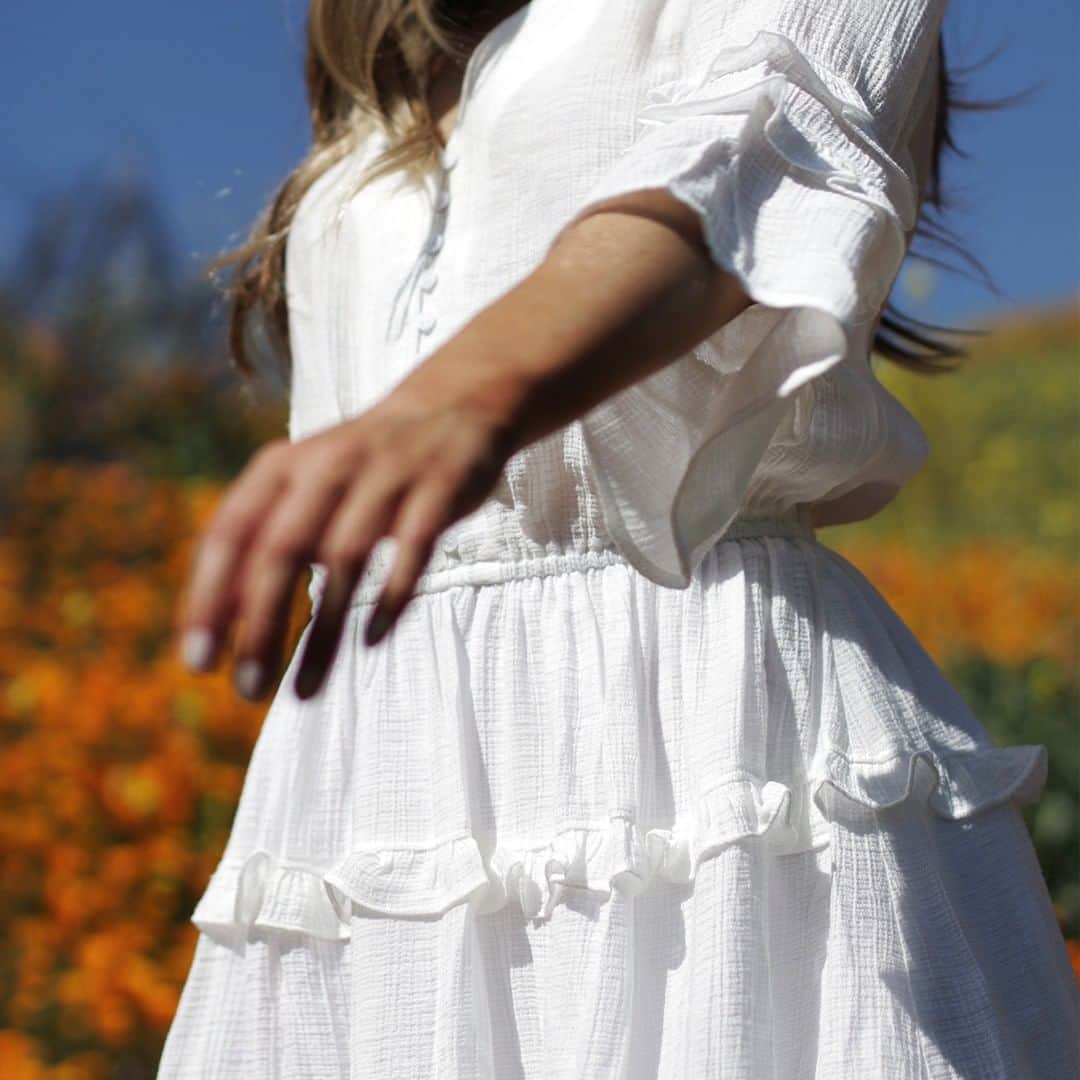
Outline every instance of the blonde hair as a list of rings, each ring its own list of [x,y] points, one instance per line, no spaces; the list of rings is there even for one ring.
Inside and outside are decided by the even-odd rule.
[[[309,0],[305,72],[312,136],[310,151],[280,186],[242,244],[214,260],[208,269],[212,276],[227,265],[236,268],[225,290],[229,305],[228,343],[233,364],[246,376],[254,376],[247,331],[257,315],[276,355],[291,367],[285,282],[286,239],[299,203],[317,179],[354,149],[359,138],[376,124],[387,134],[387,148],[366,167],[355,188],[397,169],[417,180],[438,163],[439,139],[429,106],[430,81],[444,62],[463,65],[477,38],[528,0]],[[944,330],[895,311],[890,303],[884,310],[873,344],[875,353],[920,373],[936,374],[952,370],[951,361],[967,354],[964,348],[926,336],[925,330]],[[943,151],[958,153],[948,122],[953,109],[983,109],[997,106],[956,99],[956,84],[947,71],[943,41],[939,41],[939,93],[930,178],[923,210],[943,211],[946,201],[940,174]],[[965,253],[946,227],[922,215],[915,233],[960,253],[986,275],[980,263]]]
[[[209,266],[211,277],[229,265],[235,269],[225,291],[229,299],[228,343],[233,363],[246,377],[255,375],[247,334],[253,317],[260,316],[274,352],[290,364],[288,313],[284,288],[286,240],[300,200],[320,177],[355,148],[358,138],[377,125],[388,134],[388,148],[365,169],[356,189],[384,174],[400,170],[416,180],[432,169],[438,161],[439,139],[429,105],[430,78],[447,62],[462,66],[476,37],[522,3],[463,4],[437,0],[311,0],[308,14],[305,77],[313,142],[306,156],[283,181],[242,244],[215,259]]]

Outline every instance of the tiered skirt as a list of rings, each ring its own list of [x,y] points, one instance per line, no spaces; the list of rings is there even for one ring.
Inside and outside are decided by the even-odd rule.
[[[1080,995],[1019,805],[1038,800],[1048,766],[1043,745],[999,747],[887,602],[856,568],[796,523],[740,522],[705,555],[686,590],[656,586],[612,550],[559,550],[540,559],[448,568],[429,575],[387,639],[368,650],[361,638],[373,591],[357,594],[334,667],[318,696],[303,702],[291,690],[303,636],[270,706],[250,763],[227,848],[192,918],[201,935],[160,1064],[159,1078],[619,1080],[925,1078],[1074,1080],[1080,1073]]]

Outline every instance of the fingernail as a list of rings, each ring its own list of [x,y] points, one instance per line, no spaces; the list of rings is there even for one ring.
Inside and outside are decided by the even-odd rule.
[[[322,673],[308,666],[300,671],[294,683],[294,688],[298,697],[305,699],[313,695],[321,684]]]
[[[389,627],[391,619],[390,612],[385,609],[379,609],[373,615],[367,626],[365,634],[365,642],[369,647],[378,642]]]
[[[238,662],[234,670],[233,680],[236,689],[246,698],[255,699],[259,697],[262,689],[264,674],[263,666],[256,660],[249,657]]]
[[[212,633],[203,627],[186,631],[182,638],[182,656],[184,664],[192,671],[206,671],[210,665],[214,649],[214,641]]]

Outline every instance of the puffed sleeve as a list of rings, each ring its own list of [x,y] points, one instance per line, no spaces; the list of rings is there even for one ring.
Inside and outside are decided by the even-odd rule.
[[[589,465],[601,497],[606,522],[629,559],[646,575],[663,584],[685,588],[695,565],[737,514],[748,486],[799,389],[848,358],[867,369],[871,332],[903,260],[919,209],[916,169],[906,142],[912,111],[927,99],[927,84],[936,74],[937,44],[946,0],[668,0],[652,23],[627,13],[625,55],[642,57],[641,78],[652,81],[637,113],[633,141],[602,170],[566,228],[611,197],[643,189],[664,188],[698,213],[713,261],[737,276],[753,304],[692,353],[601,402],[580,420]]]

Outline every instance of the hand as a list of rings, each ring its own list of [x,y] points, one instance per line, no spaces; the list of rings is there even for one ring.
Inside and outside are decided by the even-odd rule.
[[[334,656],[351,593],[377,540],[388,534],[398,542],[395,561],[364,636],[369,645],[378,641],[399,617],[441,531],[487,498],[510,454],[582,416],[599,401],[678,358],[751,303],[738,278],[714,265],[703,252],[697,216],[668,193],[647,191],[610,201],[564,228],[539,267],[471,320],[369,412],[298,443],[278,439],[260,451],[227,493],[202,542],[178,626],[184,633],[184,658],[196,670],[210,669],[231,622],[238,622],[234,679],[244,696],[262,697],[279,662],[296,578],[308,562],[322,562],[329,571],[298,675],[295,692],[305,698],[317,692]]]
[[[215,666],[222,641],[236,622],[234,682],[242,695],[256,700],[266,693],[281,662],[288,617],[298,576],[312,560],[327,564],[325,587],[294,686],[301,699],[316,694],[335,655],[352,592],[378,539],[388,535],[396,539],[395,559],[365,631],[365,642],[372,646],[389,631],[405,606],[442,530],[477,507],[489,495],[514,444],[510,428],[480,407],[434,400],[447,395],[406,381],[377,405],[357,417],[295,443],[283,438],[262,446],[226,493],[200,543],[177,627],[183,632],[183,657],[190,668],[206,671]]]

